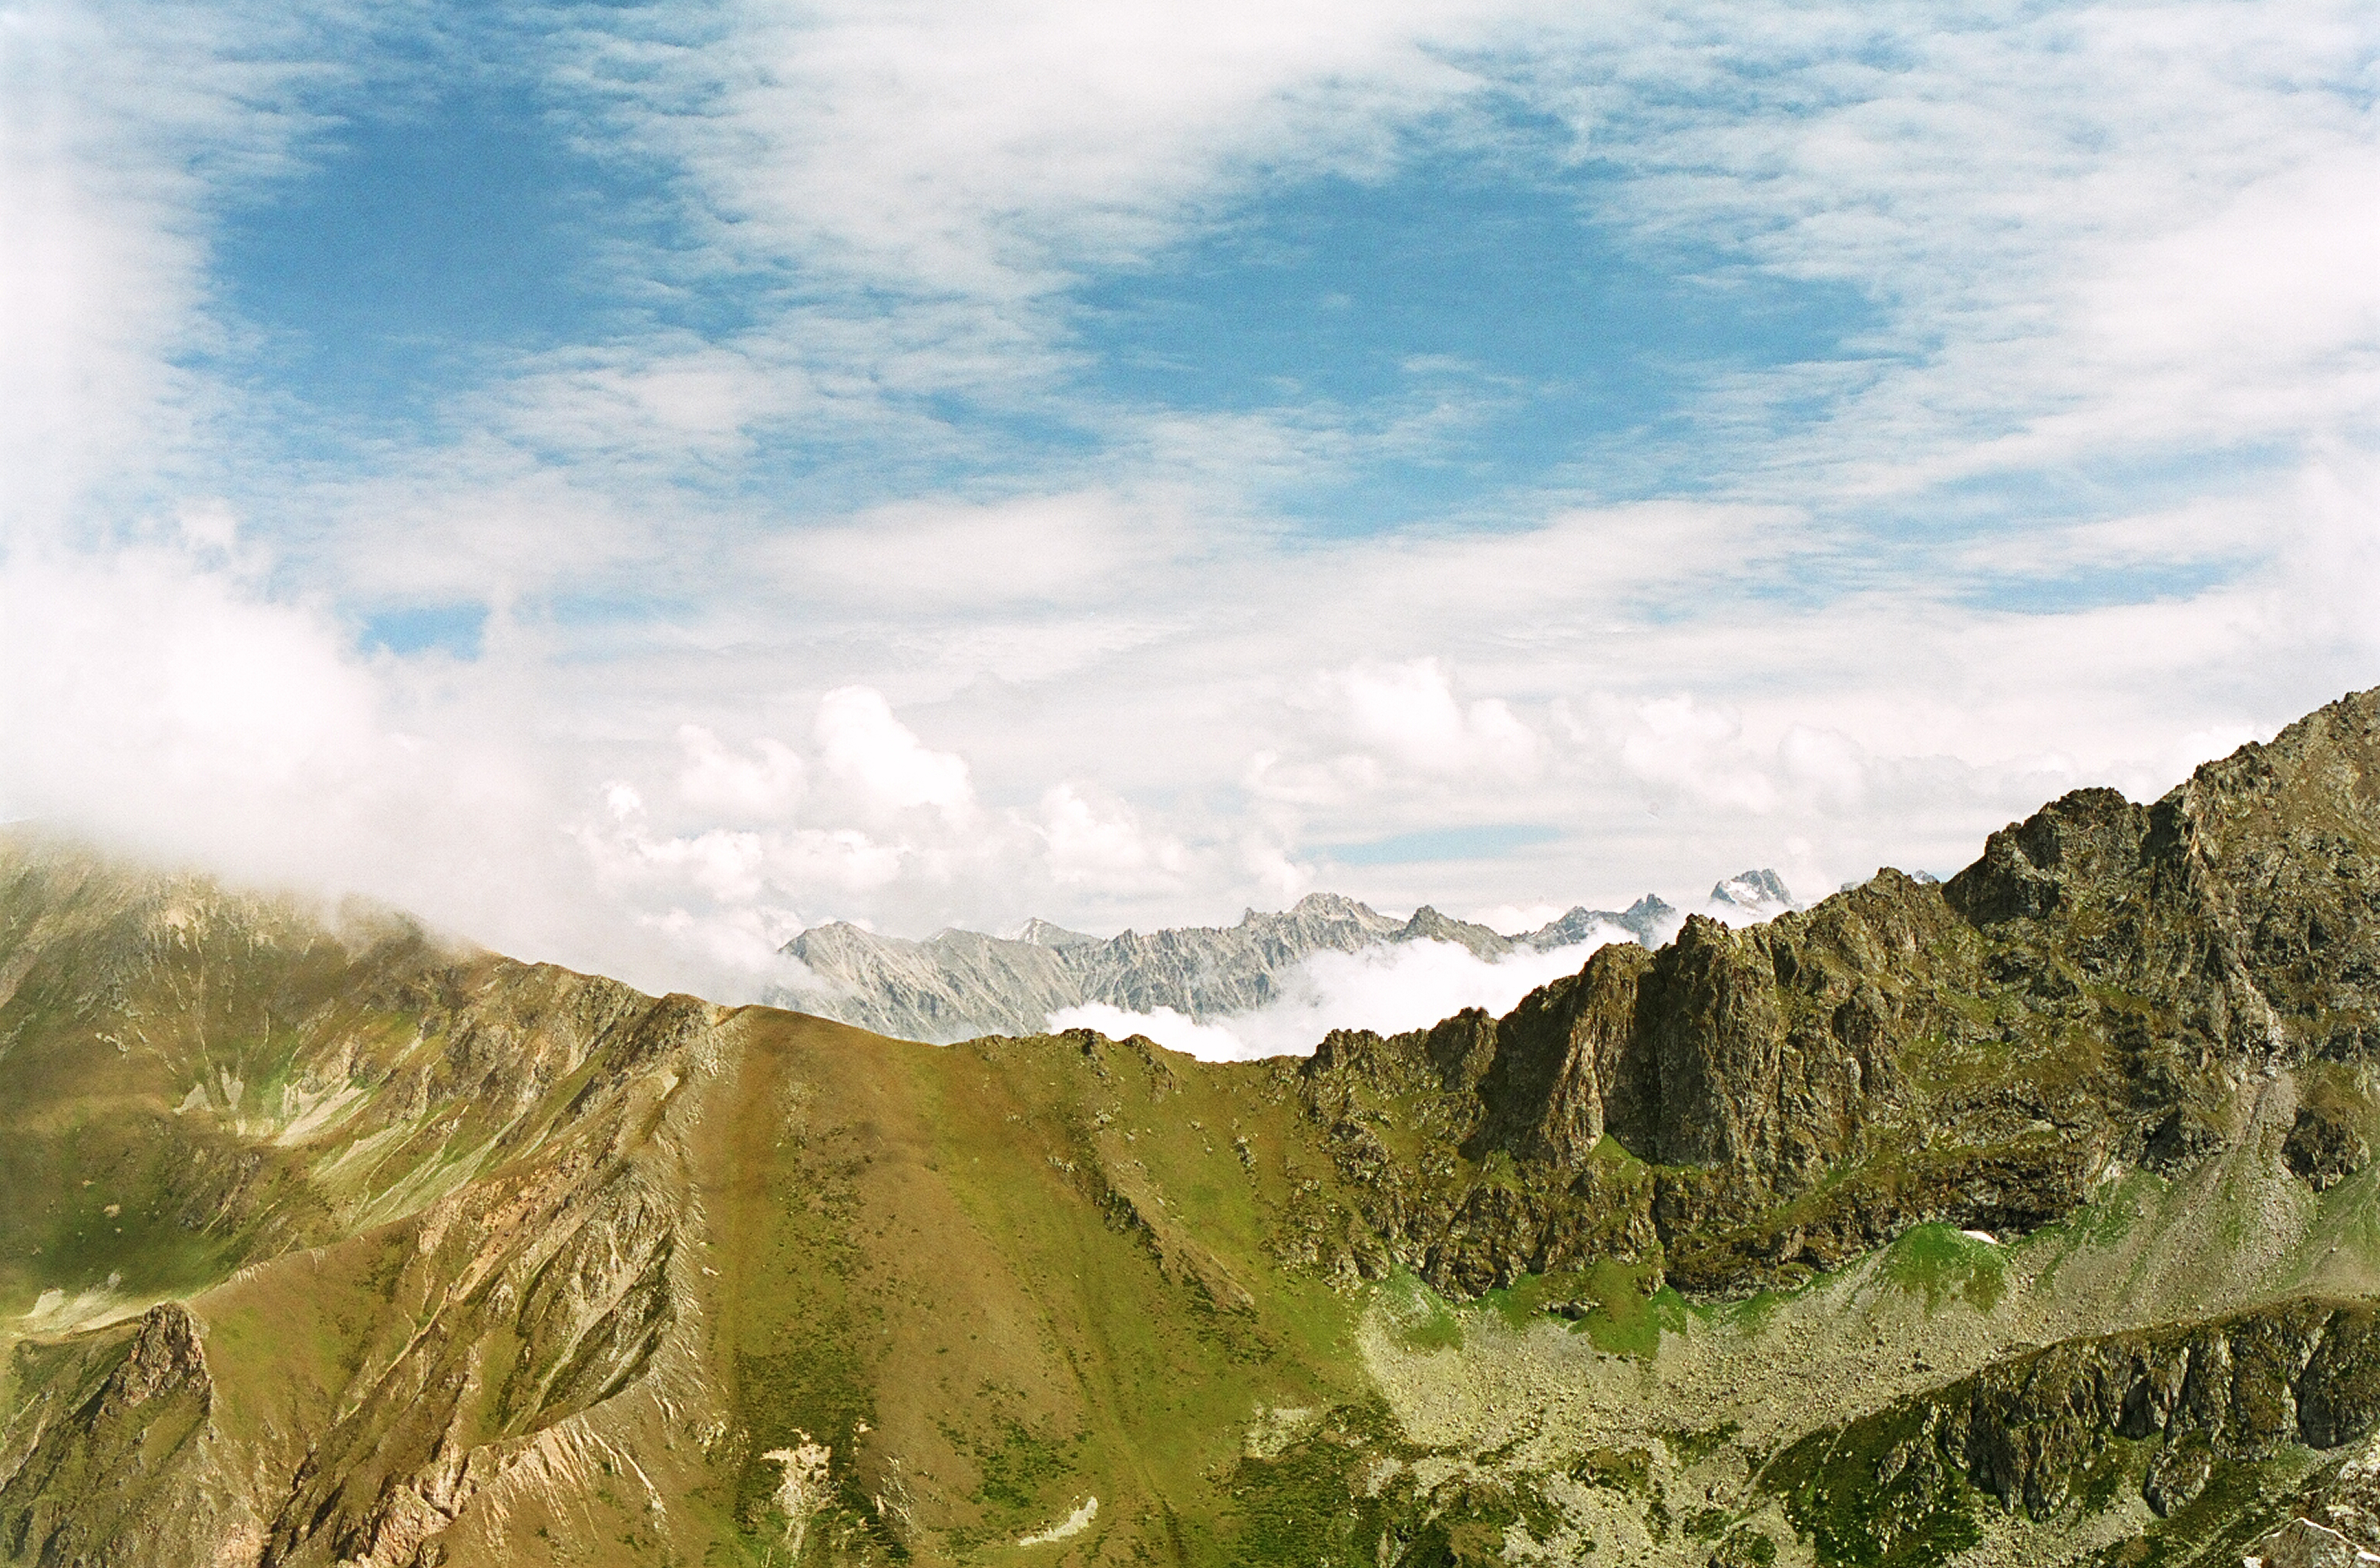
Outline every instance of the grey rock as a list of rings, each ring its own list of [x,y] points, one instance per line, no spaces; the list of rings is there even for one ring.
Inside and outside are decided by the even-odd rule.
[[[1518,940],[1539,952],[1573,945],[1592,939],[1599,930],[1617,927],[1629,931],[1642,946],[1657,947],[1674,936],[1684,916],[1659,896],[1647,893],[1623,911],[1592,910],[1578,906],[1545,926]]]
[[[2380,1556],[2362,1550],[2338,1532],[2301,1517],[2285,1522],[2250,1544],[2242,1562],[2262,1568],[2362,1568],[2369,1564],[2380,1564]]]

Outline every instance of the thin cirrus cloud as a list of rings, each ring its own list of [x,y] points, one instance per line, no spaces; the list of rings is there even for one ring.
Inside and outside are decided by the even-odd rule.
[[[2189,766],[2374,675],[2380,418],[2380,216],[2370,200],[2380,25],[2353,5],[2089,6],[2060,11],[1297,5],[310,9],[22,5],[1,14],[1,515],[0,807],[250,876],[377,893],[487,941],[661,983],[757,995],[790,930],[838,916],[897,930],[1225,919],[1325,881],[1383,905],[1480,911],[1694,894],[1745,865],[1776,865],[1805,896],[1886,861],[1945,871],[1992,825],[2081,782],[2155,792]]]

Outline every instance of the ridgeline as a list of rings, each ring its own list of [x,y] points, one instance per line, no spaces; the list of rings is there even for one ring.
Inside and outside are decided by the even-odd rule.
[[[1033,1563],[2216,1563],[2353,1561],[2380,1525],[2380,692],[2352,695],[2143,804],[2084,789],[1991,836],[1977,862],[1940,885],[1894,872],[1755,928],[1692,918],[1665,947],[1609,946],[1500,1019],[1469,1012],[1408,1035],[1332,1034],[1310,1059],[1215,1064],[1082,1032],[923,1045],[772,1007],[727,1008],[441,944],[398,916],[317,911],[18,834],[0,853],[0,1562],[68,1565]]]

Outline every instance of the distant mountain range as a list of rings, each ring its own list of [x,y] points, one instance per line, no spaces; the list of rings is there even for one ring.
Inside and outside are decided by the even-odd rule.
[[[921,941],[880,935],[841,921],[803,931],[783,949],[816,977],[816,983],[772,991],[770,1003],[900,1038],[943,1043],[984,1036],[1038,1034],[1054,1012],[1101,1002],[1137,1014],[1165,1007],[1200,1022],[1253,1012],[1278,999],[1288,974],[1318,952],[1353,953],[1390,944],[1429,940],[1452,943],[1485,960],[1624,938],[1658,947],[1682,926],[1685,915],[1653,893],[1619,911],[1576,907],[1533,931],[1512,936],[1422,906],[1402,921],[1344,896],[1317,893],[1279,914],[1248,910],[1234,927],[1170,929],[1099,939],[1035,918],[1012,938],[951,928]],[[1713,886],[1706,908],[1736,924],[1800,908],[1774,869],[1747,870]]]

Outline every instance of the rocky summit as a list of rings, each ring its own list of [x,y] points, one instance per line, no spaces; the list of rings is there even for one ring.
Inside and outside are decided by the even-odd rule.
[[[399,917],[240,893],[20,833],[0,854],[0,1562],[45,1565],[1058,1563],[1871,1565],[2360,1563],[2380,1549],[2380,692],[2353,695],[2196,773],[2154,805],[2084,789],[1991,836],[1973,864],[1940,884],[1888,870],[1810,909],[1738,929],[1696,916],[1660,948],[1612,945],[1500,1018],[1471,1012],[1402,1036],[1336,1032],[1309,1059],[1215,1064],[1091,1034],[996,1034],[938,1048],[777,1008],[728,1009],[443,944]],[[1099,945],[1046,927],[1017,943],[1061,957]]]

